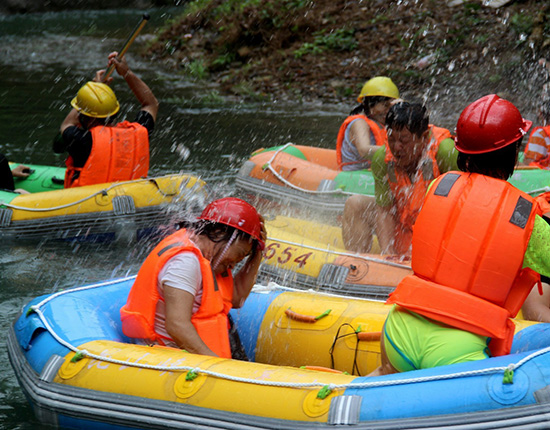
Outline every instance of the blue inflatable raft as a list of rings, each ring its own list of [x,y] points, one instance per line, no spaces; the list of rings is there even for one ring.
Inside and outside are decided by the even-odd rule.
[[[379,363],[379,334],[389,307],[380,302],[273,287],[256,287],[242,309],[231,312],[250,362],[195,355],[174,348],[134,345],[121,332],[119,309],[125,302],[134,277],[76,288],[37,298],[27,305],[10,330],[7,343],[11,365],[40,422],[63,428],[118,429],[172,428],[177,429],[331,429],[344,427],[348,429],[492,429],[501,428],[534,429],[548,428],[550,408],[550,325],[516,321],[517,331],[512,355],[474,362],[375,378],[363,377]]]

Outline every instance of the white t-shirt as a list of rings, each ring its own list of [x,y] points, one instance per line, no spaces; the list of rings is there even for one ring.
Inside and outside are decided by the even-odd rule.
[[[199,309],[202,299],[203,286],[202,285],[202,276],[198,257],[192,252],[182,252],[169,259],[159,273],[157,281],[157,286],[160,298],[164,299],[164,287],[167,286],[183,290],[195,296],[192,311],[194,315]],[[155,330],[158,334],[168,337],[165,326],[166,313],[164,300],[159,300],[157,303],[155,319]],[[165,340],[166,346],[178,347],[175,343]]]

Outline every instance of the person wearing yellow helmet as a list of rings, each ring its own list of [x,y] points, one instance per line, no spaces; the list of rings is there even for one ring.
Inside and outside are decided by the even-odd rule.
[[[134,122],[125,121],[114,124],[114,119],[119,111],[120,106],[115,94],[109,85],[114,79],[110,77],[103,83],[105,70],[98,70],[93,80],[82,86],[71,102],[72,109],[62,123],[59,134],[54,141],[53,148],[56,153],[68,152],[65,188],[109,182],[136,179],[147,175],[149,166],[149,137],[154,128],[159,104],[152,91],[143,80],[131,71],[124,57],[120,59],[116,51],[108,55],[108,66],[114,66],[118,74],[123,77],[131,90],[140,103],[141,107]]]
[[[384,125],[385,117],[392,103],[399,98],[399,92],[397,87],[389,77],[378,76],[366,81],[357,99],[360,104],[354,108],[339,129],[336,148],[338,165],[342,170],[349,171],[365,169],[370,167],[370,160],[375,151],[387,141]]]

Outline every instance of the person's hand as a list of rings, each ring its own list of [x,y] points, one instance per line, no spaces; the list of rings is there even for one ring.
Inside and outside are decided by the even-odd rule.
[[[129,73],[130,69],[124,57],[121,59],[116,56],[118,56],[118,52],[114,52],[110,53],[108,57],[109,61],[108,62],[108,67],[112,65],[114,65],[118,74],[124,78]]]
[[[93,79],[94,82],[109,84],[113,81],[113,77],[109,77],[104,81],[103,82],[103,78],[107,70],[103,69],[101,70],[96,71],[95,77]]]
[[[267,232],[265,226],[265,220],[262,215],[259,214],[260,220],[261,231],[260,232],[260,237],[264,243],[267,241]]]
[[[267,240],[267,232],[265,226],[265,220],[262,215],[259,214],[261,231],[260,229],[260,237],[261,239],[264,243],[265,244]],[[260,247],[259,240],[258,242],[257,240],[256,245],[252,251],[253,256],[258,254],[262,255],[263,253]]]
[[[14,177],[23,178],[27,178],[30,174],[30,169],[28,166],[22,165],[21,164],[11,170]]]
[[[396,104],[404,102],[405,100],[401,98],[397,98],[390,101],[390,107],[396,105]]]

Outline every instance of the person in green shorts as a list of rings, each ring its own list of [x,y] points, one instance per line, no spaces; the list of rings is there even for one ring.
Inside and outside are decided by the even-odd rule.
[[[542,212],[536,200],[511,185],[507,180],[513,172],[523,137],[532,123],[524,119],[513,104],[495,95],[488,95],[465,107],[458,121],[456,143],[460,172],[449,172],[437,178],[431,186],[416,221],[412,242],[412,274],[404,278],[386,302],[394,305],[385,322],[381,346],[381,366],[371,376],[421,369],[509,354],[515,327],[511,318],[515,317],[541,275],[550,276],[550,227],[541,216]]]
[[[388,144],[379,148],[375,153],[372,160],[372,171],[375,183],[375,196],[355,195],[347,199],[343,213],[342,232],[345,245],[348,250],[365,253],[371,250],[373,233],[376,232],[382,253],[408,255],[410,251],[412,228],[430,182],[440,174],[456,168],[457,153],[449,131],[429,124],[429,117],[426,107],[417,103],[400,102],[393,105],[387,114],[385,123],[388,137]]]

